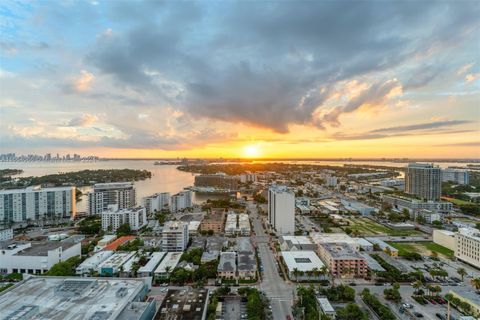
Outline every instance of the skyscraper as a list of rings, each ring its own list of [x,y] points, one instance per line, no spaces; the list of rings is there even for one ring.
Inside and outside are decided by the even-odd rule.
[[[268,195],[268,223],[280,234],[294,234],[295,228],[295,194],[285,186],[274,185],[269,188]]]
[[[99,214],[107,210],[109,205],[117,205],[119,209],[133,208],[136,204],[136,192],[132,182],[121,182],[119,183],[99,183],[94,185],[93,191],[88,194],[88,210],[89,214]]]
[[[410,163],[407,168],[405,179],[405,192],[414,195],[424,200],[432,200],[436,201],[440,200],[441,195],[442,177],[441,169],[439,167],[432,164],[414,163]]]

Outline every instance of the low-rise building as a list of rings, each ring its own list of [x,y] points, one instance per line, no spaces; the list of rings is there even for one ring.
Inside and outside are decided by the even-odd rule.
[[[237,277],[236,253],[237,252],[221,252],[220,256],[220,260],[217,269],[217,275],[219,278],[232,279],[236,279]]]
[[[447,248],[451,250],[455,250],[455,236],[456,232],[454,232],[446,230],[434,229],[433,232],[433,242]]]
[[[376,211],[376,209],[375,208],[359,202],[357,201],[350,201],[342,199],[341,202],[344,207],[348,210],[353,212],[357,212],[364,216],[371,214],[371,213]]]
[[[237,227],[237,215],[233,212],[231,212],[227,214],[227,217],[225,225],[225,235],[230,236],[234,235],[236,233]]]
[[[0,229],[0,241],[7,241],[13,239],[13,229],[11,228]]]
[[[412,215],[416,222],[420,219],[424,220],[426,223],[431,224],[435,221],[443,221],[443,214],[424,209],[416,211]]]
[[[217,211],[212,211],[212,213],[208,215],[205,216],[201,223],[200,228],[201,231],[207,232],[211,230],[214,234],[219,234],[223,232],[225,224],[225,212],[222,210],[215,210]]]
[[[250,238],[246,237],[240,237],[236,239],[236,248],[238,261],[237,265],[238,273],[238,277],[241,279],[251,280],[256,278],[257,264],[255,254],[255,250],[251,243]]]
[[[353,239],[363,251],[369,252],[373,251],[373,244],[366,240],[367,239],[361,238],[353,238]]]
[[[189,236],[194,236],[198,234],[198,232],[201,222],[199,221],[193,220],[188,223],[188,226]]]
[[[286,266],[289,277],[292,280],[316,280],[320,279],[321,274],[321,270],[324,266],[324,264],[317,255],[314,251],[282,251],[281,255]]]
[[[88,276],[97,271],[100,264],[107,260],[110,257],[115,253],[112,251],[100,251],[83,261],[76,269],[76,274],[80,276]]]
[[[189,289],[169,289],[163,301],[154,318],[154,320],[206,320],[208,302],[209,298],[209,293],[208,289],[200,288],[202,289],[187,288]]]
[[[116,235],[104,235],[98,242],[94,250],[96,252],[101,250],[106,246],[114,241],[117,237]]]
[[[68,241],[66,239],[62,241],[23,242],[17,242],[12,240],[6,241],[0,243],[0,274],[15,273],[42,274],[49,270],[52,266],[59,262],[81,255],[81,242]]]
[[[138,269],[137,274],[140,277],[150,277],[154,275],[154,272],[160,263],[167,253],[165,252],[153,252],[151,256],[149,261],[143,266]]]
[[[386,253],[393,257],[397,257],[398,255],[398,250],[392,246],[388,244],[382,240],[377,238],[371,237],[366,237],[365,239],[374,245],[378,245],[379,248]]]
[[[335,319],[336,314],[335,310],[330,303],[328,299],[328,298],[319,297],[317,300],[319,306],[322,313],[329,317],[331,318],[329,319]]]
[[[353,250],[358,251],[360,249],[358,244],[356,241],[346,234],[342,233],[312,233],[310,236],[313,242],[319,245],[329,243],[344,243],[350,246]]]
[[[406,209],[411,213],[421,210],[427,210],[444,214],[448,214],[452,211],[453,207],[452,203],[448,202],[438,201],[425,201],[409,197],[388,195],[384,194],[382,197],[382,201],[389,204],[394,208],[400,211]]]
[[[182,254],[181,252],[168,252],[161,262],[155,270],[153,275],[157,278],[163,279],[168,278],[171,272],[175,269],[179,262]]]
[[[480,264],[480,230],[473,228],[459,228],[455,236],[455,249],[454,254],[456,258],[478,268]]]
[[[0,308],[3,319],[38,319],[61,320],[86,319],[121,320],[139,320],[152,319],[156,311],[156,304],[155,299],[145,300],[149,287],[142,279],[89,278],[67,277],[46,277],[31,276],[2,294],[0,298]]]
[[[136,252],[116,252],[98,266],[98,273],[102,276],[111,276],[118,275],[119,272],[122,271],[126,262],[133,258]]]
[[[317,244],[313,243],[309,236],[282,236],[280,238],[279,236],[280,247],[282,251],[316,251],[317,249]]]
[[[366,259],[346,243],[324,243],[319,245],[319,250],[318,248],[319,255],[330,271],[333,276],[343,278],[363,278],[367,276],[367,268]]]

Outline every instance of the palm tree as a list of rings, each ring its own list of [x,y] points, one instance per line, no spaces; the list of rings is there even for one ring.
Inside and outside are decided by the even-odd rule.
[[[418,292],[418,288],[419,290],[423,285],[423,284],[420,280],[416,280],[413,284],[414,285],[412,285],[415,290],[415,292]]]
[[[297,269],[299,268],[294,268],[292,272],[294,277],[295,277],[295,281],[298,282],[298,277],[300,273],[301,272]]]
[[[316,267],[312,269],[312,272],[315,278],[318,280],[318,278],[320,274],[320,270]]]
[[[464,280],[464,276],[468,274],[467,273],[465,269],[461,267],[457,269],[457,273],[461,276],[462,283]]]
[[[476,290],[476,291],[480,291],[480,278],[477,277],[477,278],[470,279],[472,280],[470,281],[472,285]]]
[[[433,287],[435,288],[435,292],[437,296],[438,296],[438,295],[442,290],[442,288],[441,287],[437,285],[438,286]]]

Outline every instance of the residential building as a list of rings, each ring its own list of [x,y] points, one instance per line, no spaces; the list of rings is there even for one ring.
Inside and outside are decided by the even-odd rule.
[[[89,278],[69,277],[47,277],[31,276],[2,294],[0,301],[0,307],[3,319],[39,319],[62,320],[85,319],[124,320],[141,320],[152,319],[156,311],[156,304],[155,299],[149,299],[145,301],[148,287],[142,279]]]
[[[7,228],[3,229],[0,229],[0,242],[3,241],[5,241],[13,239],[13,229],[11,228]]]
[[[102,236],[102,239],[100,239],[95,247],[94,251],[96,252],[101,250],[106,246],[114,241],[117,237],[116,235],[107,235],[109,234]]]
[[[337,177],[328,175],[328,176],[325,177],[325,185],[328,187],[333,187],[337,186],[338,182],[338,178]]]
[[[368,252],[372,252],[373,250],[373,244],[366,240],[367,239],[361,238],[353,238],[354,241],[356,241],[358,246],[364,251]]]
[[[241,279],[251,280],[256,278],[257,268],[257,263],[255,255],[255,250],[252,245],[249,237],[238,237],[236,240],[236,248],[237,256],[238,264],[237,262],[238,277]]]
[[[153,275],[157,278],[164,279],[169,277],[171,272],[175,269],[180,261],[182,253],[180,252],[168,252],[155,270]]]
[[[295,229],[295,194],[285,186],[273,185],[268,189],[268,222],[280,235],[292,234],[293,236]]]
[[[243,213],[237,214],[234,212],[228,212],[225,224],[225,235],[229,236],[236,235],[249,236],[251,231],[250,223],[248,214]]]
[[[397,257],[398,255],[398,250],[385,242],[382,240],[378,238],[372,237],[367,237],[364,239],[373,244],[374,245],[378,245],[379,248],[386,253],[393,257]]]
[[[444,214],[450,213],[453,209],[453,205],[451,202],[435,201],[424,201],[416,199],[400,196],[387,195],[383,194],[382,197],[382,201],[389,204],[394,208],[400,211],[406,208],[411,214],[416,211],[421,210],[427,210]]]
[[[385,179],[380,182],[381,186],[386,187],[398,187],[405,186],[405,180],[403,179]]]
[[[195,176],[195,180],[194,185],[197,187],[212,187],[221,189],[234,190],[238,189],[238,177],[229,176],[223,173],[217,173],[215,174],[203,174]]]
[[[139,230],[148,224],[145,207],[130,208],[126,209],[119,209],[115,206],[110,206],[109,209],[101,213],[102,221],[102,230],[114,233],[122,224],[128,224],[132,230]]]
[[[188,223],[188,227],[189,235],[192,236],[197,235],[198,233],[199,228],[201,223],[201,221],[193,220]]]
[[[447,182],[453,182],[457,184],[463,185],[467,185],[470,183],[469,176],[469,171],[464,169],[447,168],[442,170],[442,181]]]
[[[100,214],[108,209],[109,205],[116,205],[120,209],[124,209],[131,208],[136,206],[136,191],[132,182],[117,182],[113,183],[99,183],[94,185],[92,192],[88,193],[88,213],[92,215],[95,214]]]
[[[480,265],[480,231],[475,228],[459,228],[458,232],[455,236],[455,250],[454,254],[456,258],[478,268]]]
[[[442,176],[441,168],[432,164],[416,163],[410,163],[407,168],[405,176],[405,189],[406,193],[414,195],[423,200],[439,201],[441,196]]]
[[[248,214],[244,213],[240,213],[239,215],[238,213],[238,223],[237,232],[239,235],[246,236],[250,236],[251,230],[250,222]]]
[[[0,190],[0,223],[7,227],[14,223],[19,223],[31,221],[51,220],[74,217],[76,213],[76,188],[71,186],[65,187],[43,188],[37,186],[23,189],[14,189]]]
[[[168,221],[162,230],[162,251],[169,252],[182,252],[186,249],[189,240],[189,236],[188,223],[176,221]]]
[[[320,259],[314,251],[282,251],[281,255],[286,266],[289,278],[296,281],[311,280],[317,280],[321,277],[320,270],[324,267],[324,263]]]
[[[61,241],[24,242],[8,241],[0,242],[0,274],[15,273],[42,274],[49,270],[52,266],[59,262],[64,261],[70,258],[81,255],[81,243],[70,241],[67,239]]]
[[[170,209],[170,205],[171,199],[170,193],[166,192],[161,192],[163,193],[157,193],[143,198],[143,205],[146,209],[147,214],[153,213],[155,212],[159,212],[164,209]]]
[[[237,252],[221,252],[220,256],[220,260],[217,269],[217,277],[221,278],[230,279],[236,279],[237,277],[236,253]]]
[[[223,232],[226,220],[226,215],[222,208],[221,210],[212,210],[212,213],[205,216],[201,223],[200,228],[201,231],[205,231],[207,232],[211,230],[214,234],[218,234]]]
[[[181,211],[192,207],[192,192],[188,190],[187,190],[179,192],[171,197],[171,211],[174,212]]]
[[[456,232],[454,232],[446,230],[434,229],[433,232],[433,242],[449,249],[454,251],[455,249],[455,236]]]
[[[319,256],[326,265],[332,275],[336,277],[347,278],[355,277],[356,278],[363,278],[367,276],[367,266],[366,259],[348,245],[345,243],[324,243],[319,245],[319,249],[318,250]]]
[[[188,288],[186,289],[169,289],[163,301],[154,318],[156,320],[205,320],[207,317],[207,309],[209,297],[209,290],[204,288],[195,289],[193,288]]]
[[[237,214],[233,213],[235,212],[231,212],[227,214],[227,217],[225,225],[225,235],[230,236],[231,236],[235,234],[237,230]]]
[[[240,175],[240,181],[243,183],[252,182],[256,182],[257,180],[257,176],[256,174],[249,172],[247,172]]]

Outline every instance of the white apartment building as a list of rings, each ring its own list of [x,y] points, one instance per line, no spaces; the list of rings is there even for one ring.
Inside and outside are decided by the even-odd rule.
[[[424,200],[431,200],[436,201],[440,200],[441,195],[442,173],[440,168],[432,164],[418,163],[409,163],[405,176],[405,192],[416,196]]]
[[[15,273],[42,274],[47,271],[55,264],[73,257],[81,255],[81,242],[65,241],[20,242],[7,241],[0,244],[0,274]]]
[[[237,230],[237,214],[233,213],[235,212],[231,212],[227,214],[227,216],[225,226],[225,235],[226,235],[230,236],[235,234]]]
[[[250,172],[247,172],[240,175],[240,181],[243,183],[252,182],[256,182],[257,180],[257,175]]]
[[[157,193],[143,198],[143,204],[146,209],[147,214],[160,211],[163,209],[168,209],[170,206],[171,197],[170,193],[166,192],[161,192],[163,193]]]
[[[188,190],[187,190],[179,192],[171,197],[171,211],[174,212],[180,211],[192,207],[192,192]]]
[[[446,182],[449,181],[462,185],[468,185],[469,183],[469,174],[468,170],[463,169],[447,168],[442,170],[442,181]]]
[[[112,205],[107,211],[102,212],[102,229],[105,231],[115,232],[123,224],[129,224],[131,230],[138,230],[142,228],[148,224],[145,208],[141,207],[134,208],[128,209],[120,209],[119,211],[117,207]]]
[[[0,232],[0,241],[5,241],[13,239],[13,229],[11,228],[7,228],[5,229],[1,229]]]
[[[274,185],[269,188],[268,195],[268,223],[280,234],[294,234],[295,228],[295,194],[285,186]]]
[[[189,238],[188,223],[175,221],[168,221],[165,225],[162,231],[162,242],[161,246],[163,251],[168,252],[183,252],[186,248],[188,244]]]
[[[478,268],[480,264],[480,231],[474,228],[459,228],[458,232],[455,236],[455,250],[454,254],[456,258]]]
[[[328,176],[325,177],[325,185],[329,187],[333,187],[337,186],[338,182],[338,181],[337,177],[328,175]]]
[[[422,209],[424,210],[419,210],[414,212],[414,214],[410,216],[413,217],[416,222],[420,217],[424,219],[426,223],[430,224],[434,221],[443,221],[443,214],[436,212],[428,210]]]
[[[439,201],[425,201],[403,197],[401,196],[387,195],[383,194],[382,197],[382,201],[391,204],[395,209],[400,210],[407,209],[411,214],[416,211],[423,210],[427,210],[444,214],[448,214],[453,208],[453,204],[449,202]]]
[[[43,188],[37,186],[23,189],[0,190],[0,222],[6,225],[17,222],[25,222],[29,220],[36,221],[44,219],[68,218],[76,215],[76,202],[75,187],[65,187]]]
[[[119,209],[133,208],[136,204],[136,191],[132,182],[120,182],[116,183],[103,183],[95,184],[92,192],[88,193],[88,214],[101,214],[102,212],[107,210],[109,205],[117,205]]]

